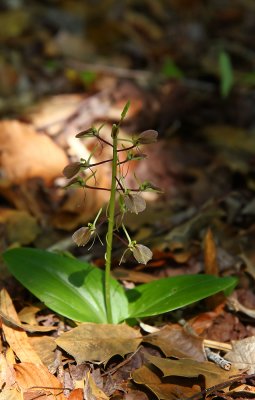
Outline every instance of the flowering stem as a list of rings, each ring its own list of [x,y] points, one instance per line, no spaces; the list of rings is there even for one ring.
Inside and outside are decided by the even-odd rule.
[[[115,214],[115,208],[116,186],[116,180],[118,159],[117,148],[117,138],[119,129],[118,125],[113,125],[112,129],[112,133],[111,133],[113,141],[113,147],[112,172],[111,189],[111,193],[109,202],[108,215],[108,229],[106,237],[106,249],[105,258],[106,262],[105,267],[105,302],[107,318],[108,323],[112,323],[112,313],[110,293],[110,274],[111,266],[112,246],[114,226]]]

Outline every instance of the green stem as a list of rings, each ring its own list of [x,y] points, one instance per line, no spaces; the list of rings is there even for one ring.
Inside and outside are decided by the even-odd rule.
[[[110,293],[110,273],[111,267],[112,247],[114,226],[115,214],[115,208],[116,186],[116,180],[118,159],[117,148],[117,139],[118,131],[119,127],[117,125],[113,125],[112,130],[113,147],[112,168],[111,193],[109,202],[108,213],[108,229],[106,237],[106,251],[105,258],[106,262],[105,267],[105,303],[108,323],[112,323],[112,313]]]

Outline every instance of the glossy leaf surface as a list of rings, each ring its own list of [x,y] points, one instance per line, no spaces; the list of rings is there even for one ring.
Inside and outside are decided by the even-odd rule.
[[[134,318],[145,317],[164,313],[193,303],[216,293],[230,289],[234,287],[236,283],[236,278],[220,278],[209,275],[182,275],[178,276],[160,279],[137,287],[128,291],[127,294],[129,301],[129,317]]]
[[[104,272],[88,263],[81,262],[73,258],[36,249],[24,248],[17,248],[6,251],[3,256],[11,272],[22,284],[51,309],[71,319],[84,322],[106,323],[107,319],[103,293]],[[111,278],[111,302],[113,310],[113,322],[118,323],[128,317],[128,308],[127,299],[123,287],[115,280]]]

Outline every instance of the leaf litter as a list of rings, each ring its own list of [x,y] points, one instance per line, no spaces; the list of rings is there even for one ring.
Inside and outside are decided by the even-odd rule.
[[[160,141],[144,152],[149,155],[141,168],[133,162],[131,168],[142,180],[150,180],[164,191],[163,197],[150,193],[151,206],[144,215],[136,214],[143,207],[143,200],[131,199],[128,204],[136,213],[127,221],[137,238],[142,237],[154,253],[147,267],[128,262],[120,270],[117,266],[113,272],[125,286],[156,280],[161,277],[203,272],[219,275],[234,275],[239,277],[239,288],[227,300],[217,295],[207,301],[170,314],[144,320],[157,331],[148,334],[137,327],[96,325],[91,330],[85,325],[61,319],[40,305],[25,317],[15,311],[12,299],[18,311],[35,302],[4,272],[1,287],[9,287],[11,299],[5,290],[1,292],[1,386],[0,399],[69,398],[145,400],[154,395],[159,399],[214,398],[249,398],[254,395],[254,315],[255,305],[253,289],[254,283],[254,119],[251,76],[247,75],[247,69],[252,69],[249,25],[241,21],[251,21],[251,2],[218,5],[214,0],[206,12],[198,1],[165,3],[143,0],[143,15],[133,0],[122,10],[113,2],[102,2],[97,11],[88,4],[81,6],[79,0],[71,11],[68,1],[55,6],[35,6],[25,13],[22,0],[17,8],[5,2],[0,16],[2,55],[0,65],[0,111],[4,118],[1,122],[1,151],[0,208],[1,250],[5,250],[7,246],[28,245],[45,248],[52,246],[63,251],[75,251],[67,236],[91,218],[105,202],[105,198],[76,190],[66,193],[61,172],[69,159],[76,165],[80,158],[90,153],[93,143],[76,145],[72,139],[77,132],[106,120],[110,123],[116,119],[127,100],[131,99],[131,108],[122,137],[141,131],[156,132],[151,127],[160,131]],[[226,371],[206,359],[206,346],[232,363],[231,371]],[[225,40],[226,48],[219,53],[212,38],[205,33],[212,29],[215,36]],[[101,248],[96,246],[89,256],[99,266],[103,264]],[[101,168],[99,186],[109,181],[109,170]],[[75,255],[86,259],[89,255],[80,248]],[[86,21],[87,31],[85,39],[81,21]],[[236,31],[241,31],[244,39],[240,44]],[[144,65],[162,69],[140,70]],[[220,54],[228,61],[218,65]],[[122,25],[113,16],[121,14]],[[116,246],[114,253],[117,260],[120,249]],[[123,46],[122,57],[115,50]],[[96,159],[106,156],[99,150]],[[50,96],[45,100],[36,101],[44,95]],[[225,99],[219,98],[220,87]],[[237,47],[231,47],[229,37]],[[177,81],[173,71],[179,71]],[[101,57],[102,48],[107,62]],[[213,21],[213,27],[208,28],[209,21]],[[91,64],[91,57],[99,63]]]

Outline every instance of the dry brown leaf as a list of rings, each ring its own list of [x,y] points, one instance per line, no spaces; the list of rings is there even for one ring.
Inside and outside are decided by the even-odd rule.
[[[169,376],[178,376],[182,377],[195,378],[200,376],[200,375],[204,376],[206,388],[211,387],[215,385],[228,380],[232,376],[236,374],[237,375],[239,371],[232,367],[230,371],[226,371],[222,369],[217,365],[210,362],[200,362],[189,359],[182,359],[178,360],[166,359],[154,356],[146,355],[146,359],[151,363],[161,370],[164,375],[164,377]]]
[[[11,327],[6,324],[5,320],[3,320],[2,328],[6,338],[6,340],[11,348],[15,353],[21,362],[32,362],[35,364],[42,364],[41,359],[30,344],[28,339],[27,334],[19,329],[15,329]],[[20,325],[19,319],[10,297],[5,289],[2,289],[0,293],[0,299],[1,309],[5,315],[6,315],[17,324]]]
[[[46,367],[42,365],[38,366],[32,363],[22,363],[14,365],[14,368],[16,377],[16,381],[19,387],[22,391],[26,393],[27,398],[32,393],[33,395],[41,393],[40,399],[46,400],[64,400],[66,399],[62,392],[63,392],[62,385],[57,378],[48,371]]]
[[[108,400],[109,398],[96,384],[94,379],[90,372],[88,372],[86,378],[86,380],[84,390],[85,398],[93,400],[93,399],[100,400]]]
[[[163,351],[165,355],[169,357],[186,358],[191,358],[197,361],[205,361],[206,359],[203,350],[203,342],[202,338],[197,337],[193,336],[187,332],[181,327],[177,325],[172,325],[174,326],[167,325],[157,332],[148,335],[144,337],[143,341],[151,344],[158,347]]]
[[[26,323],[32,325],[37,325],[36,314],[38,312],[42,309],[41,308],[37,306],[34,306],[30,305],[32,306],[27,306],[22,309],[18,314],[20,320],[24,323]]]
[[[77,112],[81,104],[84,100],[84,96],[77,94],[62,94],[49,97],[39,102],[34,106],[28,109],[27,110],[25,116],[37,129],[44,129],[51,135],[58,133],[63,127],[69,117]]]
[[[216,246],[213,235],[212,230],[208,228],[205,236],[204,243],[204,251],[205,271],[208,275],[209,274],[217,276],[219,275],[219,268],[217,260],[217,251]]]
[[[19,244],[26,245],[32,242],[36,238],[40,231],[38,224],[35,218],[25,211],[13,210],[14,209],[0,208],[0,222],[5,225],[5,229],[6,239],[8,243],[18,242]]]
[[[57,345],[64,349],[65,351],[73,356],[78,364],[87,361],[105,362],[115,355],[118,354],[122,356],[135,351],[142,340],[142,338],[139,332],[125,324],[115,325],[84,323],[77,327],[61,335],[56,341]]]
[[[2,392],[0,394],[0,400],[24,400],[23,394],[17,389],[16,388],[10,389],[8,389],[4,388]]]
[[[54,338],[50,336],[31,336],[33,337],[29,337],[29,341],[41,359],[44,365],[48,367],[52,366],[53,363],[55,359],[55,354],[56,344]]]
[[[8,315],[1,310],[3,309],[0,309],[0,317],[2,318],[6,325],[7,325],[14,328],[20,328],[25,331],[30,332],[48,332],[54,330],[58,329],[57,328],[53,326],[41,326],[37,325],[23,324],[16,321],[19,321],[12,318]]]
[[[74,389],[70,394],[68,398],[68,400],[84,400],[83,391],[81,388],[77,388],[79,389]]]
[[[130,281],[134,283],[147,283],[157,279],[154,275],[137,271],[132,270],[134,269],[126,269],[119,267],[118,268],[112,271],[112,275],[115,279],[120,280]]]
[[[60,175],[62,170],[68,162],[65,152],[52,141],[49,137],[42,133],[38,133],[31,125],[20,122],[16,120],[6,120],[0,122],[0,164],[5,174],[1,183],[7,185],[15,183],[19,184],[23,181],[36,177],[41,177],[47,183],[51,183],[56,177]]]
[[[252,398],[254,398],[255,394],[255,387],[251,385],[244,384],[240,384],[242,385],[236,387],[228,392],[228,395],[235,395],[236,398],[237,393],[240,397],[241,398],[245,398],[244,395],[252,395]],[[249,397],[250,399],[250,396]]]
[[[255,336],[251,336],[251,337],[236,341],[231,341],[232,346],[232,350],[228,352],[225,356],[225,358],[235,365],[236,368],[241,369],[246,369],[248,374],[254,374],[255,372]]]
[[[15,384],[15,377],[13,368],[12,364],[10,364],[4,354],[0,354],[0,366],[1,364],[0,373],[0,386],[1,388],[5,387],[5,389],[8,389]]]
[[[191,388],[170,383],[166,383],[162,382],[158,375],[155,374],[152,370],[145,365],[131,373],[132,378],[137,384],[141,384],[147,386],[159,399],[166,400],[172,400],[188,398],[195,394],[201,390],[198,385],[194,386]]]

